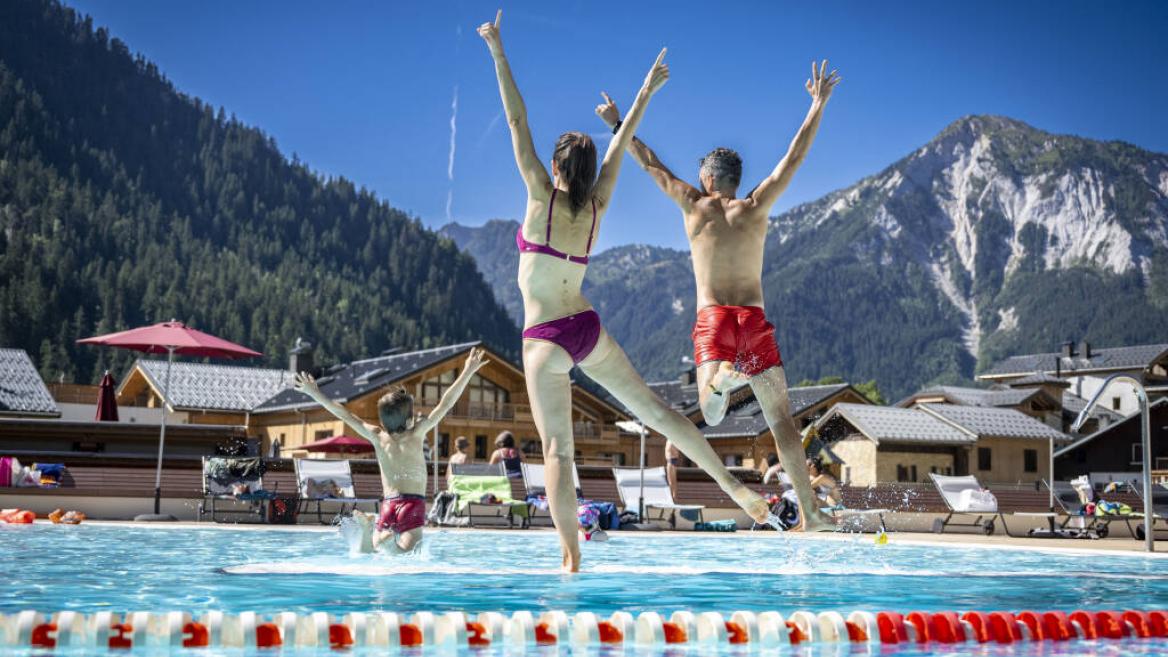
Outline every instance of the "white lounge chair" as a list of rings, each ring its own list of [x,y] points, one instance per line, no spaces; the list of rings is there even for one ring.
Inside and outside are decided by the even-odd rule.
[[[949,510],[947,518],[935,520],[933,528],[934,533],[942,533],[947,526],[965,526],[979,528],[988,536],[994,533],[994,517],[1001,518],[996,497],[990,492],[982,487],[974,475],[958,476],[948,476],[930,473],[933,482]],[[951,521],[955,515],[976,517],[971,523],[959,523]]]
[[[541,464],[522,462],[521,465],[525,494],[529,499],[533,496],[546,496],[546,472],[545,465]],[[536,520],[546,519],[550,522],[550,512],[541,509],[529,502],[528,506],[529,512],[529,523],[534,524]],[[577,498],[582,496],[580,480],[575,464],[573,462],[573,476],[574,486]]]
[[[360,504],[370,504],[377,513],[381,502],[380,498],[357,498],[353,484],[349,460],[333,460],[296,458],[294,462],[297,478],[298,491],[301,499],[300,506],[300,513],[306,512],[311,505],[315,504],[318,521],[324,524],[322,505],[328,501],[341,505],[337,515],[343,515],[353,510]],[[323,492],[321,488],[329,488],[330,492]]]
[[[664,467],[644,468],[644,506],[648,517],[642,520],[666,520],[672,528],[676,528],[676,511],[698,511],[698,522],[701,522],[704,505],[692,505],[678,504],[674,502]],[[622,504],[626,510],[638,510],[641,487],[640,468],[613,468],[613,472]],[[648,509],[657,509],[661,513],[656,517],[649,516]],[[669,517],[664,516],[668,510]]]

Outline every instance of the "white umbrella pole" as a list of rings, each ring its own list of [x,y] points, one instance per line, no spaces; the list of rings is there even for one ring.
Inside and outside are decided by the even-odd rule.
[[[646,455],[646,429],[643,423],[640,426],[640,461],[639,465],[640,471],[640,482],[638,518],[640,522],[644,522],[645,509],[644,500],[644,474]]]
[[[1053,487],[1055,480],[1054,438],[1049,439],[1049,484],[1048,488],[1049,492],[1049,511],[1053,513],[1055,506]]]
[[[161,408],[162,413],[158,454],[157,459],[154,504],[154,514],[160,514],[161,483],[161,472],[167,422],[167,397],[174,354],[174,346],[168,346],[168,356],[166,372],[162,391]]]
[[[432,435],[432,447],[431,452],[433,476],[433,497],[436,498],[438,493],[438,474],[439,470],[438,465],[438,426],[435,424]]]

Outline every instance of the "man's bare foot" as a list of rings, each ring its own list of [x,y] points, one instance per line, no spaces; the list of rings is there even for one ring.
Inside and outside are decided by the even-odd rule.
[[[716,393],[723,393],[749,383],[749,378],[735,369],[734,364],[728,361],[721,361],[717,370],[710,380],[710,384]]]
[[[833,532],[837,530],[836,523],[837,519],[818,510],[805,519],[804,514],[800,514],[800,520],[797,526],[791,531],[804,532]]]

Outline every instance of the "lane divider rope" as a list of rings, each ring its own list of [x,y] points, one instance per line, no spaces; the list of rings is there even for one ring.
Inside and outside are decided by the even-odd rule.
[[[651,646],[676,645],[734,645],[746,648],[773,648],[810,643],[927,644],[991,643],[1004,644],[1039,641],[1168,639],[1168,611],[1056,611],[928,612],[854,611],[850,613],[797,611],[792,613],[738,611],[727,616],[714,612],[676,611],[667,617],[649,610],[636,616],[619,610],[604,618],[588,611],[569,615],[562,611],[466,614],[461,612],[399,614],[390,612],[355,612],[344,614],[279,612],[274,614],[207,612],[197,616],[184,611],[119,613],[103,611],[88,614],[72,611],[49,613],[28,610],[0,617],[0,646],[35,648],[79,647],[114,651],[141,648],[168,649],[229,648],[308,648],[342,650],[364,647],[442,651],[503,646],[510,652],[522,652],[530,647],[554,645]]]

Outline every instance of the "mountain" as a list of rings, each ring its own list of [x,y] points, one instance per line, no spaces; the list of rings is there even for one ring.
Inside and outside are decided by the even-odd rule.
[[[764,285],[768,312],[777,326],[781,349],[792,381],[838,374],[854,382],[875,379],[892,399],[929,384],[968,381],[976,372],[1011,353],[1055,350],[1064,339],[1087,339],[1101,346],[1163,341],[1168,318],[1168,156],[1129,145],[1047,133],[1015,120],[993,116],[969,116],[954,122],[927,144],[877,174],[773,218],[767,240]],[[692,275],[687,254],[646,247],[620,247],[595,256],[585,287],[605,322],[648,379],[673,377],[680,357],[690,352],[688,335],[694,312]],[[503,267],[496,252],[473,251],[483,268]],[[442,229],[462,245],[478,229]],[[495,229],[513,233],[517,224]],[[498,295],[501,283],[490,279]]]
[[[0,344],[30,350],[45,377],[93,380],[107,367],[123,368],[134,355],[74,345],[77,338],[175,318],[262,351],[268,364],[280,364],[298,335],[315,342],[324,361],[367,357],[389,347],[421,347],[481,338],[508,353],[517,353],[518,329],[496,301],[471,259],[413,219],[342,178],[325,179],[280,152],[272,138],[179,91],[152,64],[69,8],[46,0],[10,0],[0,4]]]

